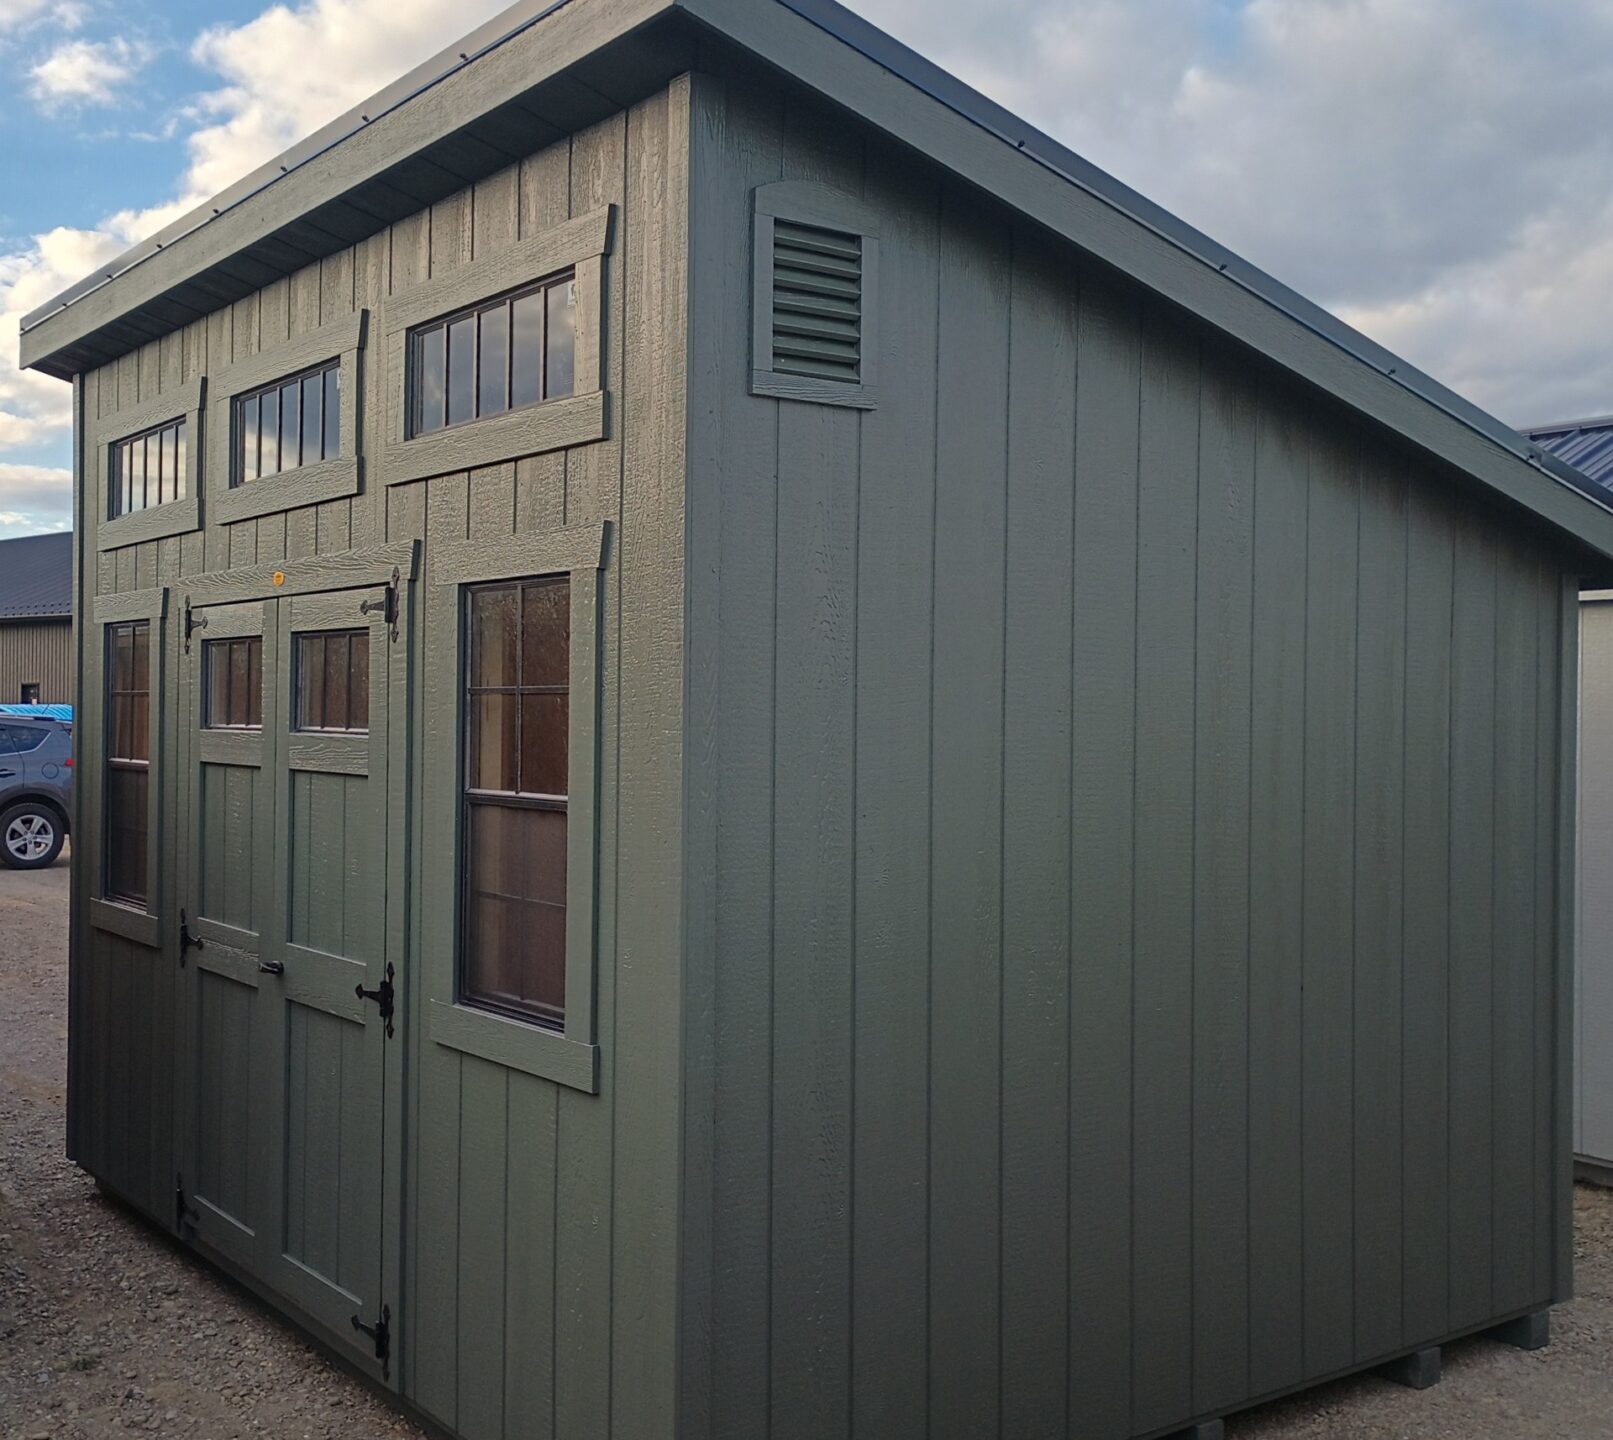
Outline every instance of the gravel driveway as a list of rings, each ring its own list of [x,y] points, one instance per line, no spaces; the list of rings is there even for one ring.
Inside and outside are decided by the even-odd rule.
[[[86,1440],[131,1432],[225,1440],[251,1436],[356,1440],[422,1435],[243,1293],[116,1206],[64,1159],[66,859],[44,872],[0,872],[0,1436],[5,1440]],[[1579,1188],[1577,1300],[1554,1313],[1554,1344],[1530,1355],[1481,1339],[1447,1348],[1444,1384],[1416,1394],[1371,1377],[1341,1382],[1237,1418],[1226,1427],[1234,1440],[1523,1440],[1613,1438],[1613,1192]]]

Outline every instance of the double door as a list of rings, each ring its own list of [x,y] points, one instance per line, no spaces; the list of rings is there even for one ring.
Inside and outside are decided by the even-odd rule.
[[[392,874],[402,822],[391,769],[403,765],[406,704],[390,702],[408,648],[397,640],[396,586],[295,595],[191,608],[178,699],[183,714],[181,824],[186,843],[178,900],[184,909],[179,1208],[181,1230],[249,1277],[284,1296],[375,1377],[391,1380],[388,1325],[397,1294],[402,1052],[394,1013],[400,886]]]

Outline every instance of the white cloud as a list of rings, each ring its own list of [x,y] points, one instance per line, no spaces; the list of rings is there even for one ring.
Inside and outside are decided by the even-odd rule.
[[[0,528],[26,533],[34,531],[66,528],[71,522],[72,493],[70,471],[59,468],[8,464],[0,461]]]
[[[0,0],[0,35],[10,32],[27,30],[46,24],[59,31],[71,32],[81,28],[88,14],[87,6],[79,0],[14,0]]]
[[[116,102],[120,88],[135,76],[151,58],[151,49],[142,43],[119,37],[100,42],[77,40],[61,44],[30,70],[30,93],[49,111],[72,105],[104,105]]]

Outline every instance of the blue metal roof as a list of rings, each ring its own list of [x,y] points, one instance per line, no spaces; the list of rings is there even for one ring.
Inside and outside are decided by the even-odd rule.
[[[1613,491],[1613,415],[1533,428],[1522,432],[1542,448],[1608,489]]]
[[[73,706],[64,704],[0,704],[0,715],[30,718],[44,718],[69,724],[73,724]]]

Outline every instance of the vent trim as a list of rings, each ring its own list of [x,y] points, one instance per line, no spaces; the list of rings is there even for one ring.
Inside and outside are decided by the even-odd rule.
[[[758,188],[755,197],[752,394],[871,410],[877,403],[874,372],[878,351],[875,327],[878,311],[878,235],[869,210],[860,199],[818,184],[784,182]]]

